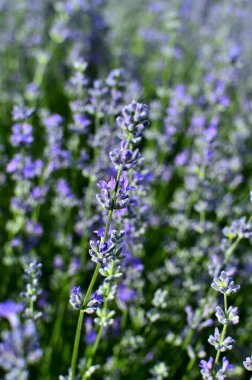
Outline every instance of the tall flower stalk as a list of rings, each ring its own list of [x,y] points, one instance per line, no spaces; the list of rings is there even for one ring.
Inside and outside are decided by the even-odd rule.
[[[101,206],[108,211],[106,224],[104,233],[100,240],[96,242],[90,241],[90,251],[91,258],[96,264],[95,270],[84,298],[83,299],[79,287],[74,287],[71,295],[70,302],[75,309],[79,309],[79,313],[72,356],[70,378],[71,380],[75,379],[77,361],[84,314],[93,312],[99,305],[101,301],[101,297],[97,292],[91,297],[99,272],[108,262],[112,260],[111,271],[109,274],[113,278],[116,255],[119,251],[111,238],[112,244],[109,243],[110,229],[114,210],[126,208],[130,203],[130,198],[128,192],[131,188],[126,178],[122,177],[122,173],[130,169],[137,164],[138,150],[132,152],[130,149],[132,143],[136,143],[141,139],[143,129],[149,124],[148,119],[148,109],[146,105],[139,103],[133,102],[122,109],[122,116],[117,117],[117,125],[123,129],[123,138],[120,151],[116,149],[110,152],[110,157],[117,171],[116,177],[107,182],[103,181],[99,181],[97,185],[101,188],[101,194],[97,194],[97,199]],[[96,341],[93,347],[92,354],[97,349],[104,326],[101,324]],[[110,283],[104,295],[105,301],[103,306],[106,311],[110,287]],[[89,357],[88,366],[90,366],[93,357]],[[86,378],[84,373],[83,379]]]
[[[228,324],[234,325],[239,323],[238,311],[237,307],[229,306],[227,300],[229,295],[233,294],[239,291],[241,285],[236,285],[231,277],[229,277],[225,271],[222,271],[219,277],[214,278],[211,286],[214,290],[223,294],[224,300],[224,309],[220,306],[216,306],[216,316],[219,323],[223,325],[221,333],[217,327],[215,328],[214,335],[210,335],[208,341],[212,346],[214,346],[217,352],[214,360],[211,356],[208,362],[204,360],[201,361],[200,365],[202,377],[205,380],[209,380],[213,379],[220,380],[225,379],[227,371],[231,370],[232,368],[225,356],[222,361],[222,365],[219,369],[219,362],[221,353],[232,349],[235,342],[233,338],[227,335],[227,330]]]

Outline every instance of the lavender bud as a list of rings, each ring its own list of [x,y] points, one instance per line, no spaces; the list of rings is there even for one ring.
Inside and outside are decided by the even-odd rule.
[[[105,264],[109,262],[111,260],[115,258],[115,244],[113,243],[109,244],[106,242],[101,245],[101,241],[99,240],[97,241],[90,241],[90,247],[89,252],[92,261],[98,264],[99,263]]]
[[[87,308],[85,310],[86,313],[90,314],[94,313],[97,309],[103,302],[103,296],[101,295],[96,291],[93,296],[90,300],[87,305]]]
[[[126,106],[122,109],[122,116],[118,116],[116,120],[118,125],[126,131],[134,134],[141,133],[144,128],[149,126],[148,115],[149,115],[148,108],[145,104],[138,103],[134,101],[131,101],[133,102]]]
[[[77,310],[79,310],[81,307],[83,300],[83,296],[81,292],[81,287],[79,286],[74,286],[71,291],[70,299],[69,301],[73,308]]]

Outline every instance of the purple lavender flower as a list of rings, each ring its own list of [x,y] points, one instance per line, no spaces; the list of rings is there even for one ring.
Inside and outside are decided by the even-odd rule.
[[[217,306],[216,309],[216,314],[215,314],[218,320],[221,324],[227,324],[229,323],[234,324],[238,324],[239,322],[238,308],[230,306],[227,311],[227,313],[226,314],[220,306]]]
[[[63,267],[63,261],[61,256],[60,255],[56,255],[54,258],[53,264],[54,266],[54,268],[58,269],[62,269]]]
[[[224,352],[227,350],[231,350],[235,341],[234,339],[229,336],[222,341],[221,339],[221,335],[218,328],[216,326],[214,333],[214,335],[210,335],[208,341],[210,344],[214,346],[216,350],[223,352]]]
[[[233,222],[232,222],[231,226],[223,228],[223,234],[229,239],[233,239],[237,237],[244,238],[251,238],[252,236],[252,223],[246,221],[246,217],[243,217],[238,220]]]
[[[130,286],[123,283],[119,284],[117,292],[117,297],[120,303],[131,303],[136,296],[137,296],[137,291],[131,288],[130,287]]]
[[[243,364],[245,368],[249,371],[252,371],[252,355],[251,357],[247,357],[245,361],[243,361]]]
[[[31,191],[30,203],[34,206],[40,204],[44,203],[46,196],[48,192],[49,188],[47,185],[45,185],[41,187],[37,186],[33,187]]]
[[[91,240],[90,243],[90,247],[89,252],[92,261],[98,264],[99,263],[105,264],[114,258],[115,258],[115,244],[106,242],[102,243],[100,240],[96,241],[97,242]]]
[[[224,357],[222,361],[222,367],[217,371],[215,375],[214,375],[213,371],[214,365],[214,360],[211,356],[208,361],[204,360],[201,360],[199,367],[201,368],[201,373],[204,380],[214,380],[215,377],[218,380],[225,380],[227,371],[233,370],[233,366],[229,364],[229,361]]]
[[[73,308],[77,310],[79,310],[81,308],[83,300],[83,296],[81,292],[81,287],[79,286],[74,286],[71,291],[70,299],[69,301]]]
[[[74,123],[69,126],[70,130],[71,130],[74,132],[81,134],[86,134],[88,131],[88,126],[90,125],[90,121],[87,117],[87,116],[80,114],[75,114],[73,115]]]
[[[89,314],[93,314],[97,309],[103,302],[103,296],[96,291],[93,295],[92,297],[88,303],[86,309],[85,307],[85,312]]]
[[[65,207],[73,207],[78,205],[78,201],[72,191],[67,181],[61,178],[57,182],[56,189],[60,204],[64,206]]]
[[[29,236],[38,237],[42,235],[43,231],[43,229],[41,225],[40,224],[33,221],[29,219],[27,219],[25,229],[26,227],[26,231]]]
[[[123,129],[131,133],[137,134],[142,132],[144,128],[149,126],[148,115],[148,107],[144,104],[138,103],[134,101],[132,103],[124,107],[122,111],[122,116],[117,117],[116,121],[119,126]]]
[[[29,373],[28,368],[29,365],[37,363],[40,359],[43,353],[39,346],[37,332],[36,328],[32,320],[24,322],[24,325],[18,324],[20,325],[14,327],[11,331],[3,331],[1,335],[2,335],[2,341],[0,344],[0,367],[6,371],[6,375],[5,379],[17,379],[28,380]]]
[[[125,208],[129,205],[130,201],[130,196],[129,198],[128,190],[134,190],[129,185],[128,181],[125,179],[121,179],[115,196],[114,198],[114,192],[116,184],[116,183],[115,179],[111,178],[111,180],[107,183],[104,181],[100,181],[96,184],[102,189],[100,195],[99,193],[96,197],[101,206],[109,210],[117,209],[121,209]]]
[[[222,363],[222,367],[217,371],[216,375],[216,379],[218,380],[222,380],[226,379],[228,370],[229,371],[232,371],[233,369],[233,367],[225,357],[223,357]]]
[[[137,165],[140,158],[139,151],[137,148],[133,153],[128,149],[126,149],[126,143],[127,143],[124,139],[121,143],[121,147],[120,151],[117,149],[115,149],[109,153],[110,158],[114,165],[117,170],[121,170],[126,171],[124,170],[129,170]]]
[[[99,229],[93,232],[99,237],[103,237],[105,233],[105,229],[106,231],[105,227],[101,227],[103,228],[99,228]],[[110,228],[109,234],[111,234],[112,230]]]
[[[23,145],[27,146],[31,144],[33,141],[32,131],[32,127],[31,125],[27,123],[22,123],[24,124],[14,124],[12,128],[12,134],[10,140],[13,146],[16,147]]]
[[[194,329],[201,330],[213,324],[213,319],[208,317],[212,314],[213,308],[212,302],[213,304],[213,302],[210,298],[208,305],[205,306],[203,312],[201,312],[201,309],[197,309],[193,311],[192,307],[188,305],[185,309],[187,316],[187,322],[190,327]]]
[[[125,87],[126,82],[125,81],[125,75],[124,70],[120,69],[115,69],[110,72],[106,79],[106,84],[108,87],[108,96],[107,113],[110,115],[114,115],[118,114],[122,106],[123,98]]]
[[[7,300],[7,301],[0,303],[0,317],[8,319],[13,328],[17,326],[19,322],[18,315],[24,308],[24,305],[16,303],[15,302],[11,300]]]
[[[203,379],[208,380],[209,380],[213,379],[212,374],[212,372],[214,360],[211,356],[208,361],[204,360],[201,360],[200,363],[199,367],[201,368],[201,373],[203,377]]]
[[[97,334],[93,328],[92,321],[92,319],[88,317],[88,318],[85,319],[85,341],[88,345],[92,345],[95,341],[97,336]]]
[[[212,283],[211,285],[213,289],[222,293],[223,294],[229,295],[235,293],[240,290],[240,285],[235,285],[235,284],[231,277],[228,277],[227,273],[223,271],[222,271],[219,277],[220,278],[214,278]]]
[[[54,133],[59,130],[59,125],[61,125],[63,121],[63,117],[58,114],[53,114],[47,117],[46,117],[44,121],[47,128],[48,128],[48,132]],[[61,132],[60,134],[60,138],[62,136]]]
[[[105,99],[108,91],[106,87],[104,87],[103,82],[100,80],[95,80],[93,84],[93,88],[89,89],[89,95],[90,95],[88,104],[86,104],[85,109],[88,113],[92,115],[96,114],[99,118],[103,117],[104,114],[106,114],[106,103]]]
[[[23,121],[27,119],[33,114],[34,110],[33,108],[23,107],[22,106],[14,105],[12,112],[12,117],[14,121]]]
[[[188,160],[188,152],[189,154],[188,150],[185,150],[181,152],[176,156],[175,160],[175,164],[178,166],[184,166]]]
[[[113,69],[109,74],[106,79],[106,84],[110,87],[117,87],[122,86],[124,82],[123,83],[124,76],[125,74],[123,69]]]
[[[42,161],[38,159],[39,160],[32,161],[32,160],[29,156],[23,157],[21,153],[17,153],[7,165],[6,169],[7,173],[8,173],[12,174],[14,178],[18,180],[23,179],[31,179],[37,176],[41,175],[43,165]]]

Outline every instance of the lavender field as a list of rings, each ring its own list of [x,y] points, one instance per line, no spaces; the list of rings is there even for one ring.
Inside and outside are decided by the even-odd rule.
[[[9,0],[0,0],[0,332],[0,380],[252,380],[252,43],[252,4],[251,0]]]

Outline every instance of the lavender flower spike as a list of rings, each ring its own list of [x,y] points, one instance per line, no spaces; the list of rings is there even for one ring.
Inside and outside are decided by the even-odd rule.
[[[122,116],[117,117],[116,121],[119,126],[128,132],[132,133],[136,133],[141,132],[145,127],[149,126],[148,115],[148,107],[144,104],[138,103],[134,101],[131,101],[133,102],[126,106],[122,109]]]
[[[127,136],[127,141],[121,145],[121,151],[119,159],[122,161],[123,166],[118,166],[116,177],[107,182],[102,180],[97,183],[101,189],[101,193],[96,196],[98,201],[103,208],[108,210],[105,232],[100,241],[96,242],[90,241],[91,250],[89,250],[92,260],[96,263],[96,267],[86,294],[84,300],[80,295],[80,287],[75,287],[72,291],[70,302],[74,308],[80,309],[76,332],[71,364],[71,380],[75,380],[75,376],[79,345],[84,312],[93,313],[97,308],[97,317],[100,328],[92,354],[93,356],[98,346],[103,329],[107,325],[107,321],[112,324],[114,312],[107,312],[107,303],[110,297],[114,295],[115,285],[111,286],[112,280],[119,276],[117,264],[113,252],[114,244],[111,237],[112,244],[109,243],[109,233],[114,210],[126,208],[130,203],[130,195],[128,191],[133,190],[129,184],[128,179],[122,177],[124,166],[128,164],[133,168],[139,152],[132,154],[130,148],[134,139],[139,138],[145,125],[149,124],[147,119],[148,115],[148,110],[147,106],[133,101],[131,104],[123,108],[122,112],[122,116],[117,119],[118,124],[124,129],[124,132]],[[111,264],[108,279],[99,289],[98,293],[95,293],[94,297],[90,300],[91,295],[98,275],[105,264],[110,265],[111,258],[113,263]],[[86,380],[92,367],[92,356],[90,356],[81,380]],[[102,301],[101,293],[105,299],[102,311],[99,307]],[[119,255],[121,251],[121,247],[116,247],[115,255]],[[113,235],[113,240],[117,237]]]

